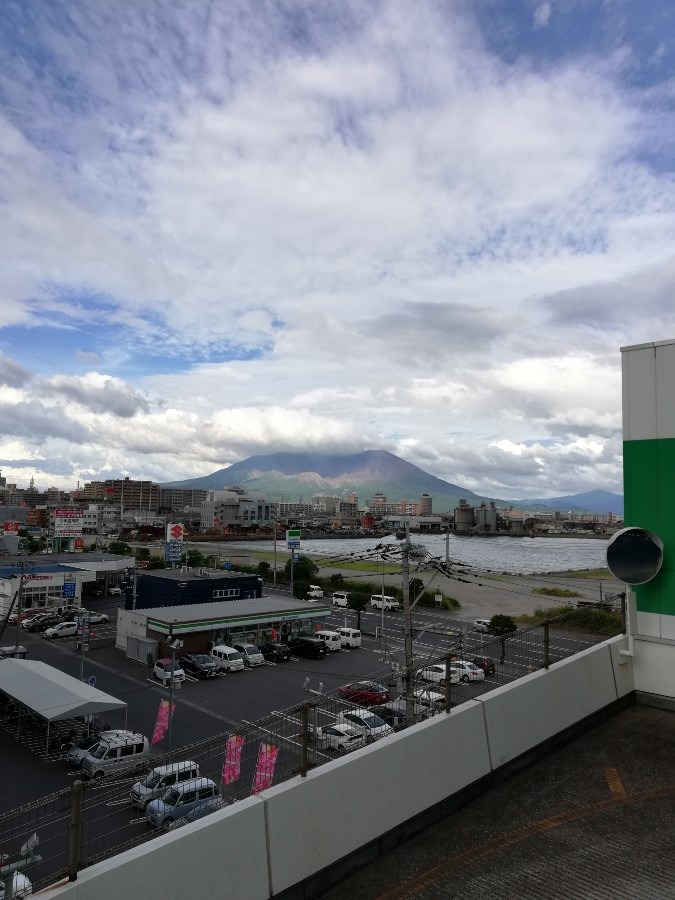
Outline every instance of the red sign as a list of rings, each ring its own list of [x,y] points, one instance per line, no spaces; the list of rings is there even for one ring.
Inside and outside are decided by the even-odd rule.
[[[167,541],[181,541],[184,539],[185,527],[182,523],[169,523],[167,526]]]
[[[75,548],[80,549],[84,547],[84,541],[80,538],[79,538],[74,541],[74,544]]]
[[[11,521],[5,521],[3,524],[3,531],[5,535],[10,534],[18,534],[19,528],[19,523]]]

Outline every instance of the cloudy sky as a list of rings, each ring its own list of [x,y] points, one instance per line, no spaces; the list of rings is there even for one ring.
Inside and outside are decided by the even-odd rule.
[[[442,478],[487,495],[509,498],[554,496],[594,489],[622,491],[620,346],[675,337],[675,8],[671,0],[197,0],[5,0],[0,30],[0,469],[9,482],[71,488],[84,481],[123,476],[164,481],[201,476],[257,453],[307,450],[337,453],[384,448]]]

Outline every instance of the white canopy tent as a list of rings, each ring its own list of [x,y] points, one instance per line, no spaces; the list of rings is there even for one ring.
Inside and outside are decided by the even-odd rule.
[[[0,661],[0,691],[47,722],[47,749],[49,745],[50,724],[71,718],[91,716],[101,712],[124,709],[126,726],[126,703],[40,661],[9,658]]]

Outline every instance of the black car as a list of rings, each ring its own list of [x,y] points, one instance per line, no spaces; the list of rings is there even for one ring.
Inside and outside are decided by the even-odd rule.
[[[493,659],[488,657],[476,657],[472,659],[473,663],[484,671],[486,676],[493,675],[495,674],[496,670],[495,664]]]
[[[196,676],[199,678],[212,678],[218,675],[220,670],[218,665],[209,654],[189,654],[180,657],[180,666],[185,672]]]
[[[275,661],[275,662],[286,661],[291,658],[291,650],[288,645],[276,642],[268,642],[259,647],[262,654],[266,660]]]
[[[27,631],[34,632],[44,632],[46,629],[62,622],[63,618],[57,615],[46,615],[32,622],[26,629]]]
[[[389,725],[394,728],[400,727],[406,723],[406,713],[404,701],[392,701],[391,703],[374,706],[370,708],[371,712],[378,716]]]
[[[308,637],[299,637],[289,643],[289,647],[293,655],[309,658],[321,658],[326,656],[327,652],[325,643],[318,638]]]

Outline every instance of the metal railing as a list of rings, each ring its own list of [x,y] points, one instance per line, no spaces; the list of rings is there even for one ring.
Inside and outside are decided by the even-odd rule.
[[[134,785],[148,769],[190,759],[198,765],[200,776],[215,782],[219,800],[206,806],[209,810],[232,803],[307,771],[395,730],[403,729],[430,716],[450,714],[452,709],[496,687],[540,670],[623,631],[615,620],[590,633],[574,626],[571,612],[502,637],[465,635],[463,645],[417,663],[409,673],[392,663],[361,680],[382,684],[392,699],[385,704],[389,728],[371,731],[363,720],[373,713],[353,696],[327,695],[307,684],[308,700],[291,708],[274,712],[254,722],[242,722],[241,727],[145,761],[143,771],[128,771],[90,782],[78,781],[71,787],[0,816],[0,844],[6,864],[21,858],[21,849],[34,833],[39,838],[38,854],[26,869],[35,891],[65,877],[74,880],[82,868],[149,840],[186,820],[166,820],[159,829],[150,824],[143,810],[132,804],[130,794]],[[337,723],[364,729],[362,737],[344,742],[331,730]],[[420,693],[406,707],[413,710],[412,721],[406,717],[405,689]],[[483,668],[477,671],[466,664],[475,658]],[[443,667],[452,675],[442,679]]]

